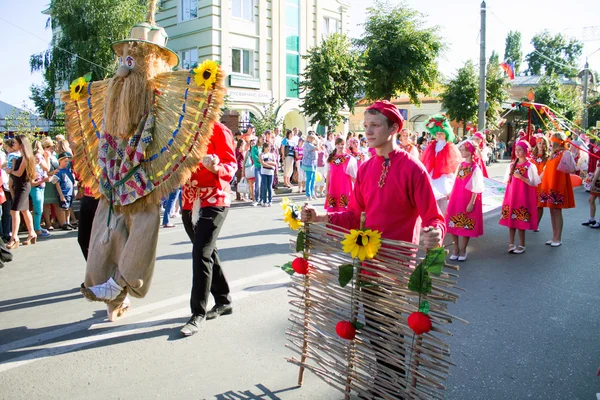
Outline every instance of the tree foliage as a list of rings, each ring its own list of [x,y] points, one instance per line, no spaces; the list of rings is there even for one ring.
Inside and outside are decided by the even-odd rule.
[[[595,126],[596,122],[600,120],[600,94],[598,94],[593,97],[589,99],[588,108],[588,127],[592,127]]]
[[[276,103],[275,99],[272,99],[269,104],[263,105],[263,112],[261,116],[252,116],[250,121],[254,128],[257,135],[262,135],[267,130],[273,131],[275,127],[280,127],[283,121],[282,118],[277,118],[277,114]]]
[[[367,9],[367,19],[364,25],[365,33],[361,39],[356,40],[356,44],[364,51],[365,73],[366,77],[365,86],[366,98],[370,100],[385,99],[389,100],[400,93],[408,94],[412,103],[420,104],[418,97],[419,93],[430,94],[432,88],[437,82],[439,74],[436,58],[440,55],[444,46],[439,35],[439,26],[425,27],[424,16],[403,3],[393,7],[388,3],[377,0],[373,6]]]
[[[575,85],[569,86],[561,84],[559,77],[555,74],[551,74],[542,77],[535,91],[535,102],[544,104],[556,111],[566,118],[572,121],[578,120],[581,115],[582,108],[580,91]],[[534,123],[540,126],[539,118],[534,118]]]
[[[518,31],[510,31],[506,37],[505,44],[504,61],[508,63],[514,63],[515,76],[519,73],[520,69],[522,63],[523,55],[521,47],[521,33]]]
[[[510,85],[509,81],[507,81],[499,64],[499,55],[494,51],[490,57],[487,67],[486,78],[486,102],[488,103],[488,107],[486,111],[486,126],[489,128],[497,128],[500,121],[500,115],[502,108],[502,103],[508,99],[508,89]]]
[[[55,92],[74,79],[91,71],[94,80],[103,79],[113,74],[116,66],[116,59],[111,46],[111,42],[126,38],[133,25],[144,21],[147,13],[147,0],[50,0],[51,28],[56,31],[49,49],[30,57],[30,71],[43,71],[45,84],[31,87],[31,96],[40,114],[49,119],[54,119],[54,98]]]
[[[455,78],[448,83],[444,91],[441,95],[443,108],[447,110],[447,114],[452,120],[461,121],[466,132],[467,121],[474,121],[476,117],[478,109],[478,76],[472,61],[468,60],[463,67],[459,69]]]
[[[363,77],[358,54],[351,50],[351,43],[347,36],[336,33],[324,38],[319,46],[312,47],[303,58],[307,61],[307,66],[299,83],[299,90],[304,93],[301,105],[303,113],[310,118],[310,123],[314,125],[318,122],[322,126],[332,129],[345,119],[338,112],[345,108],[353,112],[355,104],[362,90]]]
[[[533,75],[539,75],[543,74],[548,75],[554,74],[572,77],[578,75],[578,63],[583,50],[583,43],[573,38],[569,39],[560,33],[553,35],[547,31],[543,31],[532,38],[531,43],[534,47],[534,51],[528,54],[525,58],[528,64],[528,74]]]

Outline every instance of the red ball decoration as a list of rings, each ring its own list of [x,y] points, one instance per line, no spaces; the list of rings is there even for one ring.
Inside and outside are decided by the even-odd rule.
[[[413,312],[408,318],[408,326],[418,335],[429,332],[432,327],[432,323],[429,317],[425,314],[421,312]]]
[[[356,329],[352,323],[348,321],[341,321],[337,323],[336,328],[336,333],[342,338],[347,340],[351,340],[355,338],[356,334]]]
[[[297,273],[303,275],[307,274],[308,272],[309,265],[307,260],[301,257],[298,257],[293,260],[292,265],[293,270]]]

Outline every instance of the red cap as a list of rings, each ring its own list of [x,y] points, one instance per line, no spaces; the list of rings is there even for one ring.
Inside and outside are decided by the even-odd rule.
[[[398,124],[398,132],[402,129],[404,123],[404,119],[400,113],[397,107],[390,102],[386,100],[381,100],[376,102],[367,108],[367,110],[373,109],[378,111],[394,122]]]

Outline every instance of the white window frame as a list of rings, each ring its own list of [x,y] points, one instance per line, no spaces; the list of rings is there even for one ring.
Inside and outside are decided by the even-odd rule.
[[[232,73],[240,75],[249,76],[254,76],[253,55],[254,51],[249,49],[236,48],[232,48],[231,54],[232,60]],[[234,51],[240,51],[240,59],[239,72],[237,72],[233,69],[235,68],[234,63],[234,59],[233,55]],[[248,73],[243,72],[244,62],[244,54],[247,54],[248,58]]]
[[[341,21],[337,19],[330,17],[323,17],[323,31],[322,36],[325,37],[330,35],[334,33],[340,33],[341,29]],[[335,31],[331,31],[331,23],[335,21]]]
[[[179,20],[181,22],[183,22],[191,20],[198,18],[198,4],[199,0],[179,0],[179,7],[180,11]],[[196,16],[192,16],[191,14],[192,8],[191,3],[193,2],[197,3],[196,4],[196,11],[195,9]],[[186,15],[185,10],[185,5],[187,2],[189,10],[190,11],[189,15]]]
[[[240,19],[242,20],[251,22],[254,21],[254,0],[232,0],[231,5],[231,14],[232,18]],[[244,12],[248,10],[245,8],[249,6],[250,15],[244,15]],[[236,10],[236,3],[240,4],[239,10]],[[238,15],[235,15],[237,11]]]
[[[181,50],[179,56],[180,54],[181,69],[191,69],[193,65],[198,63],[198,49],[196,48],[191,48],[189,49]],[[185,65],[186,62],[190,62],[188,66]]]

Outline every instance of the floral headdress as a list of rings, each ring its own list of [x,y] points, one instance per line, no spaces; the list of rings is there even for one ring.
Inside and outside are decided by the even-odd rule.
[[[432,134],[436,134],[439,132],[445,133],[446,141],[452,143],[455,141],[455,136],[453,131],[446,116],[438,114],[431,117],[428,121],[426,125],[427,130]]]

